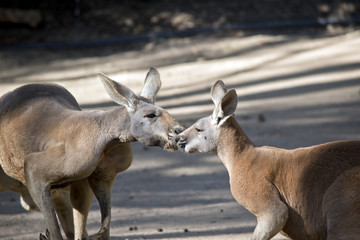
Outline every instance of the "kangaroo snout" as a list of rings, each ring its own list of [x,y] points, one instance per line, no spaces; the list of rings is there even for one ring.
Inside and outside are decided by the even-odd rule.
[[[181,134],[179,134],[176,140],[177,140],[177,144],[179,148],[184,149],[185,149],[186,143],[186,139],[183,133]]]
[[[174,132],[178,135],[184,131],[186,129],[184,128],[185,127],[179,126],[175,128]]]
[[[175,135],[175,140],[176,144],[178,142],[180,138],[180,134],[185,130],[185,128],[181,126],[177,126],[176,128],[175,126],[174,132],[176,136]]]
[[[170,141],[175,139],[176,144],[179,140],[179,133],[180,135],[185,128],[181,126],[178,126],[176,127],[172,130],[174,131],[168,134],[168,138]]]

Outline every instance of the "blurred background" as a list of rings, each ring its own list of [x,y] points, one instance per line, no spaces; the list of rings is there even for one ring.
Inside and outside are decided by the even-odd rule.
[[[0,95],[27,83],[40,82],[56,83],[66,87],[77,99],[84,111],[99,109],[106,110],[116,105],[107,94],[96,76],[101,71],[140,94],[148,68],[154,66],[159,70],[162,81],[156,104],[165,108],[187,128],[198,119],[212,114],[213,106],[210,96],[210,86],[221,78],[229,88],[236,88],[239,100],[235,117],[254,144],[288,148],[303,147],[343,139],[360,140],[360,1],[301,0],[201,1],[160,0],[126,1],[78,0],[47,1],[43,0],[0,1]],[[131,168],[117,176],[113,191],[111,239],[217,239],[248,239],[256,224],[256,218],[233,199],[229,190],[228,174],[217,156],[209,154],[185,154],[181,152],[169,153],[157,148],[149,148],[134,142],[134,160]],[[20,207],[18,194],[6,191],[0,194],[0,239],[34,239],[45,230],[45,221],[39,212],[28,212]],[[95,200],[89,213],[88,233],[95,233],[100,228],[100,211]],[[279,235],[275,239],[286,239]]]
[[[0,40],[2,45],[9,45],[29,43],[44,43],[55,42],[60,43],[97,41],[123,38],[136,37],[127,41],[130,42],[140,37],[150,33],[152,37],[175,37],[210,31],[225,30],[265,30],[271,28],[285,28],[293,32],[298,30],[293,28],[316,27],[322,26],[322,30],[326,30],[328,25],[337,24],[347,27],[357,25],[360,20],[360,1],[354,0],[343,1],[339,0],[332,1],[328,0],[304,1],[298,0],[286,1],[282,0],[248,1],[236,1],[226,0],[220,1],[166,0],[154,1],[150,0],[130,1],[73,0],[53,1],[37,0],[31,1],[15,0],[13,1],[1,1],[0,6],[0,15],[1,31]]]

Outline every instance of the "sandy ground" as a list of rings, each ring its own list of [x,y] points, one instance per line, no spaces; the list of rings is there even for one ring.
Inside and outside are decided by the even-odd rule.
[[[122,47],[113,47],[56,51],[0,51],[0,95],[23,84],[31,82],[56,82],[68,88],[74,95],[85,110],[110,108],[113,104],[95,74],[100,71],[125,84],[139,94],[142,83],[149,66],[158,67],[163,83],[157,99],[157,104],[167,109],[185,126],[189,126],[198,118],[209,115],[213,108],[209,93],[211,85],[218,79],[222,79],[231,88],[235,88],[239,96],[239,102],[236,114],[238,121],[255,144],[289,148],[307,146],[340,139],[360,139],[360,30],[333,35],[290,35],[280,34],[254,35],[230,34],[223,36],[206,36],[158,41],[130,48]],[[228,175],[217,156],[206,154],[187,155],[181,152],[170,153],[158,148],[149,148],[134,142],[134,160],[131,168],[117,176],[113,191],[111,239],[189,239],[248,239],[256,224],[256,218],[233,199],[229,190]],[[35,239],[47,228],[40,212],[27,212],[21,208],[18,195],[10,192],[0,193],[0,239]],[[89,233],[94,233],[100,228],[100,214],[98,204],[93,201],[87,224]],[[286,239],[279,234],[275,239]]]

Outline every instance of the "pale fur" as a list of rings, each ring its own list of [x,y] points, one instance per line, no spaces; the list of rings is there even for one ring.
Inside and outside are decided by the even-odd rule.
[[[111,202],[112,187],[116,174],[127,169],[132,161],[131,141],[138,141],[149,146],[160,146],[167,150],[177,150],[175,138],[182,128],[165,110],[153,104],[154,99],[161,84],[158,72],[152,67],[145,80],[146,96],[137,97],[131,90],[101,74],[99,76],[110,96],[122,106],[115,107],[107,111],[81,111],[74,97],[64,88],[53,84],[34,84],[26,85],[4,95],[0,100],[0,163],[9,181],[18,185],[21,191],[28,192],[44,216],[50,233],[48,237],[52,239],[62,239],[55,213],[55,209],[68,239],[89,239],[86,230],[86,221],[93,194],[98,198],[101,212],[101,229],[91,239],[108,239],[110,234]]]
[[[265,146],[255,146],[246,135],[236,121],[233,115],[236,108],[237,98],[234,90],[226,91],[224,84],[220,81],[213,86],[212,95],[215,105],[215,109],[212,116],[198,120],[195,124],[180,134],[179,146],[187,152],[212,152],[217,154],[226,167],[229,175],[231,193],[238,202],[245,207],[257,217],[257,225],[251,239],[261,240],[270,239],[280,232],[293,239],[315,240],[328,239],[360,239],[360,141],[340,141],[327,143],[310,147],[288,150]]]

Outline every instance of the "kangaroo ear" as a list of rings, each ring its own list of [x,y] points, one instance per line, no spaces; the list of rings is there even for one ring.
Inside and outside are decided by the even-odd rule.
[[[99,78],[102,82],[107,92],[113,100],[117,103],[126,107],[128,111],[135,111],[136,107],[139,102],[138,98],[130,89],[123,85],[111,79],[104,74],[99,72],[98,76]]]
[[[237,106],[237,101],[238,103],[236,91],[233,89],[231,89],[223,96],[220,103],[215,107],[213,115],[213,121],[219,126],[223,124],[235,111]]]
[[[215,105],[215,108],[213,112],[213,117],[212,115],[213,120],[216,120],[215,122],[217,123],[217,118],[218,112],[220,108],[219,105],[223,97],[226,93],[226,87],[223,81],[219,80],[212,86],[211,91],[211,98]]]
[[[221,109],[225,117],[228,116],[232,115],[235,111],[237,106],[238,100],[237,95],[235,89],[232,89],[228,91],[222,99],[221,102]]]
[[[211,91],[211,96],[212,100],[216,106],[218,105],[222,98],[225,94],[227,90],[226,91],[226,87],[223,81],[221,80],[219,80],[212,86]]]
[[[140,95],[141,96],[151,101],[151,102],[155,102],[157,92],[158,92],[161,86],[160,74],[158,72],[154,67],[151,67],[145,79],[144,87]]]

